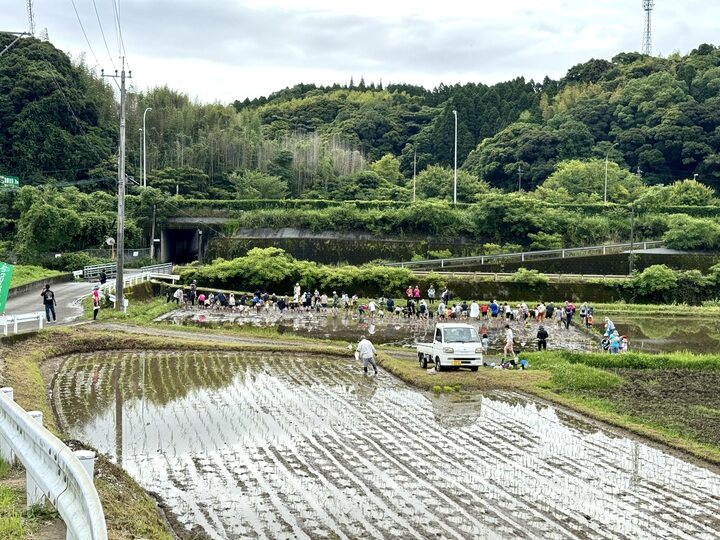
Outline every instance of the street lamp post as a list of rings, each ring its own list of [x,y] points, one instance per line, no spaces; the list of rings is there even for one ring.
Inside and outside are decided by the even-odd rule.
[[[147,176],[146,153],[146,116],[147,112],[153,109],[149,107],[145,109],[143,116],[143,126],[142,130],[143,134],[143,146],[142,150],[143,156],[143,187],[146,188],[147,186]]]
[[[416,148],[414,148],[413,163],[413,202],[416,202]]]
[[[453,204],[456,205],[457,203],[457,140],[458,120],[457,111],[453,109],[454,119],[454,176],[453,199]]]
[[[605,205],[607,202],[607,198],[608,176],[609,153],[616,145],[616,143],[611,145],[611,147],[607,150],[606,154],[605,165],[604,191],[604,200],[603,198]]]
[[[696,182],[699,175],[698,173],[694,173],[693,178],[694,182],[695,180]]]
[[[139,155],[138,159],[139,175],[139,183],[142,188],[142,176],[143,168],[142,170],[143,163],[142,161],[143,147],[144,131],[142,127],[138,129],[140,135],[139,146]]]

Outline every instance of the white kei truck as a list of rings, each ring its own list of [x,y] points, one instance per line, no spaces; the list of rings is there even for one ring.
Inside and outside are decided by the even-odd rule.
[[[461,323],[437,323],[435,330],[433,343],[417,343],[417,352],[419,363],[422,368],[426,370],[428,363],[433,362],[436,372],[448,368],[455,368],[466,367],[473,371],[477,371],[479,367],[483,365],[483,350],[481,340],[476,329],[472,325]]]

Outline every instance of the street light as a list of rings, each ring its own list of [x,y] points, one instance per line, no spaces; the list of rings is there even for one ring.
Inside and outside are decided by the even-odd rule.
[[[696,182],[699,175],[698,173],[694,173],[693,178],[694,182],[695,180]]]
[[[414,147],[413,164],[413,203],[416,202],[416,147]]]
[[[146,128],[146,116],[147,112],[153,109],[149,107],[145,109],[143,116],[143,126],[142,130],[143,134],[143,147],[142,151],[143,155],[143,187],[146,188],[147,186],[147,176],[146,153],[146,131],[145,126]]]
[[[605,166],[604,192],[604,203],[607,204],[607,197],[608,175],[609,152],[615,147],[617,143],[613,143],[606,153]]]
[[[140,136],[139,145],[139,149],[138,166],[140,170],[139,179],[139,183],[142,188],[142,167],[143,139],[144,131],[142,127],[138,129]]]
[[[198,263],[202,265],[202,239],[203,231],[200,229],[198,229]]]
[[[454,179],[453,200],[453,204],[456,205],[457,203],[457,140],[458,120],[457,111],[453,109],[454,119]]]

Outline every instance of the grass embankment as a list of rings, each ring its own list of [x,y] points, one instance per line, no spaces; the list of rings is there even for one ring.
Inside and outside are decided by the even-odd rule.
[[[70,354],[106,350],[173,350],[287,351],[287,345],[224,343],[194,340],[192,334],[182,340],[160,337],[121,335],[84,326],[79,328],[57,327],[35,335],[23,335],[0,346],[0,356],[6,359],[0,378],[0,386],[13,386],[16,401],[27,410],[42,410],[47,428],[62,438],[62,426],[58,426],[49,398],[48,389],[54,369],[45,369],[48,360]],[[133,479],[102,456],[98,456],[95,483],[104,508],[110,540],[130,540],[136,538],[151,538],[155,540],[170,540],[172,536],[157,512],[155,503]],[[25,512],[22,499],[23,487],[14,487],[4,480],[0,465],[0,538],[29,538],[33,530],[33,520],[37,521],[39,513]],[[339,346],[314,345],[298,340],[305,352],[312,354],[328,354],[347,355],[347,351]],[[157,307],[146,302],[146,309],[151,311]],[[7,497],[7,510],[3,510],[3,497]],[[143,312],[142,303],[137,303],[139,312]],[[9,532],[5,535],[4,525]]]
[[[41,528],[56,521],[58,516],[56,512],[47,507],[40,505],[27,508],[25,504],[24,472],[17,468],[13,468],[0,458],[0,538],[4,540],[22,540],[29,537],[34,538]]]
[[[442,390],[459,387],[464,390],[492,391],[499,388],[525,392],[568,407],[591,417],[631,431],[720,465],[720,397],[715,390],[720,382],[720,356],[677,353],[655,355],[631,353],[620,355],[562,352],[553,352],[524,354],[530,361],[531,369],[527,371],[485,369],[478,372],[446,372],[431,374],[418,367],[417,361],[383,355],[381,362],[384,368],[413,385],[428,390],[439,386]]]
[[[25,265],[16,265],[13,270],[13,273],[10,285],[12,288],[24,285],[28,283],[62,275],[65,273],[63,272],[52,270],[37,266]]]

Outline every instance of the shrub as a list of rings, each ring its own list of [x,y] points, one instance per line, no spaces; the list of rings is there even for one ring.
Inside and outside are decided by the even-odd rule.
[[[513,282],[525,284],[531,287],[542,285],[546,285],[549,281],[547,276],[535,269],[529,270],[524,268],[520,268],[515,272],[511,278]]]
[[[630,285],[635,288],[638,293],[642,295],[651,295],[668,291],[676,286],[678,279],[678,273],[664,265],[652,265],[633,278]]]

